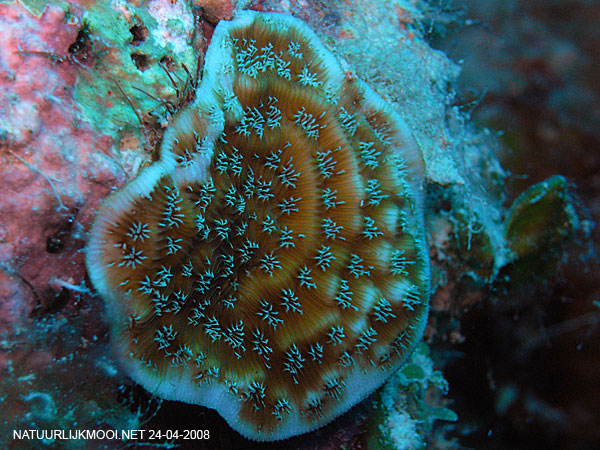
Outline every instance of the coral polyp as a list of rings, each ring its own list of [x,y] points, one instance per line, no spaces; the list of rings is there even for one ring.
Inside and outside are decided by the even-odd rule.
[[[203,78],[194,102],[178,113],[164,136],[159,160],[141,172],[138,177],[104,201],[91,231],[87,252],[87,266],[94,285],[106,302],[113,342],[128,373],[148,390],[163,397],[213,407],[240,433],[255,440],[276,440],[313,430],[331,421],[378,387],[402,364],[422,335],[428,311],[429,271],[421,206],[422,159],[402,119],[359,78],[347,74],[307,26],[289,16],[242,12],[229,22],[219,22],[208,50]]]

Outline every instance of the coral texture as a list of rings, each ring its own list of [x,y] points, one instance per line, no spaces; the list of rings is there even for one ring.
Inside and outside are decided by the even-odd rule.
[[[141,172],[139,176],[104,202],[91,232],[86,261],[94,285],[107,302],[114,343],[131,377],[159,396],[214,407],[237,431],[254,440],[275,440],[306,432],[324,425],[369,394],[400,366],[422,335],[428,311],[429,267],[422,221],[421,199],[422,161],[402,120],[362,81],[343,70],[310,29],[296,19],[282,15],[242,12],[232,21],[219,23],[207,53],[203,79],[193,103],[178,114],[163,138],[159,160]]]

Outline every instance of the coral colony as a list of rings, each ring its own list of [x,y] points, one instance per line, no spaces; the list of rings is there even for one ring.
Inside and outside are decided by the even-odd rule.
[[[148,390],[164,398],[203,405],[217,410],[235,430],[254,440],[276,440],[304,433],[327,424],[376,389],[403,363],[422,335],[428,311],[429,269],[421,211],[422,160],[401,118],[363,82],[345,71],[307,26],[291,17],[246,11],[218,25],[207,53],[203,79],[192,104],[179,112],[164,136],[159,159],[103,203],[90,235],[86,259],[91,279],[106,302],[114,344],[127,372]]]

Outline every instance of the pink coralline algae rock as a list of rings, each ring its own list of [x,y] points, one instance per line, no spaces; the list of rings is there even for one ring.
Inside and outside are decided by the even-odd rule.
[[[220,20],[230,20],[233,14],[234,4],[234,0],[194,0],[191,4],[202,9],[204,16],[209,22],[216,24]]]
[[[82,67],[69,60],[68,47],[77,39],[78,25],[67,23],[63,9],[49,5],[40,18],[34,17],[18,4],[0,4],[0,130],[0,263],[0,335],[21,331],[31,313],[52,312],[53,303],[66,286],[83,287],[84,270],[83,257],[79,250],[84,243],[80,234],[100,200],[106,196],[111,186],[121,184],[124,176],[108,155],[112,139],[98,134],[82,121],[72,97],[73,86],[83,71]]]
[[[14,280],[10,275],[0,271],[0,317],[2,329],[8,324],[20,322],[27,313],[26,309],[27,305],[17,301],[9,301],[10,299],[27,298],[30,293],[28,291],[26,286],[14,282]]]

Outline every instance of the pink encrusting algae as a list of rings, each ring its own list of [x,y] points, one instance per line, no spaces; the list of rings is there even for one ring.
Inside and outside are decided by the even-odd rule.
[[[0,143],[1,147],[0,188],[2,192],[0,234],[0,262],[24,295],[2,294],[0,328],[18,329],[35,308],[44,307],[44,294],[53,278],[78,284],[84,275],[83,256],[72,244],[59,254],[47,251],[47,240],[62,227],[65,220],[74,220],[78,223],[85,223],[91,218],[89,209],[77,214],[78,209],[85,203],[96,204],[107,195],[111,184],[124,182],[123,171],[100,152],[109,152],[111,138],[97,133],[83,121],[72,97],[73,87],[81,67],[68,62],[68,48],[77,39],[78,27],[65,21],[65,13],[61,8],[50,6],[38,20],[19,7],[5,4],[0,6],[0,81],[3,87],[0,91]]]

